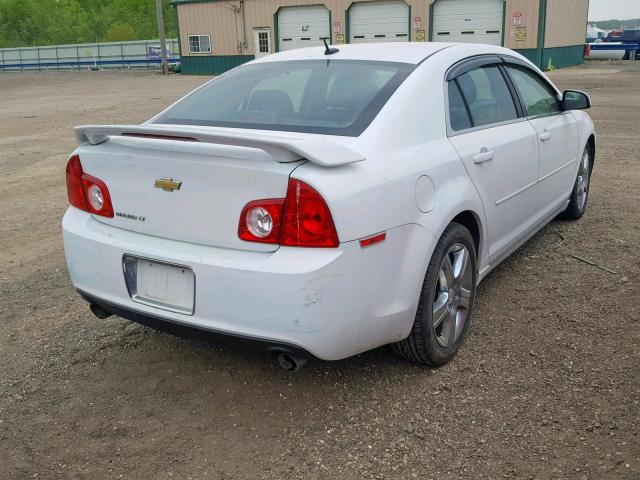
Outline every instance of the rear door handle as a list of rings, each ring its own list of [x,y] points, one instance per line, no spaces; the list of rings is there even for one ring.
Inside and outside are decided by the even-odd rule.
[[[546,130],[544,130],[540,135],[540,140],[544,142],[549,140],[552,138],[552,134],[550,131]]]
[[[482,148],[480,152],[476,155],[474,156],[473,160],[475,164],[480,164],[493,160],[494,156],[494,152],[486,148]]]

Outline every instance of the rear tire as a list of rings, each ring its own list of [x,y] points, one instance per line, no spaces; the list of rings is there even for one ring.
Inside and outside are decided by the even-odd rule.
[[[431,366],[440,366],[452,360],[462,343],[470,325],[472,309],[475,298],[477,275],[477,261],[474,241],[469,231],[462,225],[452,222],[446,229],[438,242],[429,264],[420,295],[418,307],[411,332],[406,339],[391,345],[393,351],[398,355],[410,361]]]
[[[561,218],[572,220],[580,219],[584,214],[587,207],[589,191],[592,166],[592,159],[590,149],[587,145],[584,150],[581,160],[573,190],[571,195],[569,204],[564,212],[560,213]]]

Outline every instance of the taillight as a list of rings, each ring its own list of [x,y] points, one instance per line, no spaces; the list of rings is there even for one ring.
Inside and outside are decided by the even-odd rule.
[[[280,241],[280,245],[304,247],[326,247],[330,248],[337,247],[339,243],[337,234],[329,208],[320,194],[307,184],[299,180],[289,179],[287,194],[284,204],[284,211],[282,221],[282,229]]]
[[[108,189],[105,183],[101,180],[88,174],[83,173],[82,166],[78,155],[74,155],[69,160],[67,164],[66,171],[67,191],[70,205],[93,214],[109,217],[113,217],[114,213]]]
[[[89,211],[85,200],[83,187],[81,178],[83,174],[82,166],[78,155],[73,155],[68,161],[66,168],[66,180],[69,203],[73,206],[82,210]]]
[[[243,208],[240,218],[238,233],[240,238],[247,241],[275,244],[286,246],[335,248],[340,244],[330,211],[326,203],[319,193],[306,183],[295,179],[289,179],[286,199],[269,199],[252,201]]]
[[[251,202],[245,206],[241,214],[238,233],[240,238],[244,240],[263,243],[278,243],[280,235],[282,208],[284,199],[266,199]]]
[[[109,217],[113,217],[114,213],[108,189],[106,185],[102,180],[87,174],[82,174],[82,180],[86,202],[89,210],[93,214]]]

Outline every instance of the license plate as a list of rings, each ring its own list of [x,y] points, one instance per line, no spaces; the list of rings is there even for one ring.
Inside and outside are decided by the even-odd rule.
[[[175,312],[192,315],[194,310],[195,286],[195,277],[193,271],[187,267],[131,256],[125,256],[124,265],[125,279],[130,296],[133,301]]]

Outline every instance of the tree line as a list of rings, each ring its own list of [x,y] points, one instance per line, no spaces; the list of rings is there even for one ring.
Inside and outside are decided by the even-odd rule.
[[[138,40],[158,38],[155,0],[0,0],[0,48],[80,43]],[[176,12],[170,5],[170,0],[162,0],[167,38],[177,37],[177,23]]]
[[[616,30],[621,28],[628,29],[635,29],[640,28],[640,19],[619,20],[596,21],[589,22],[599,28],[606,30]]]

